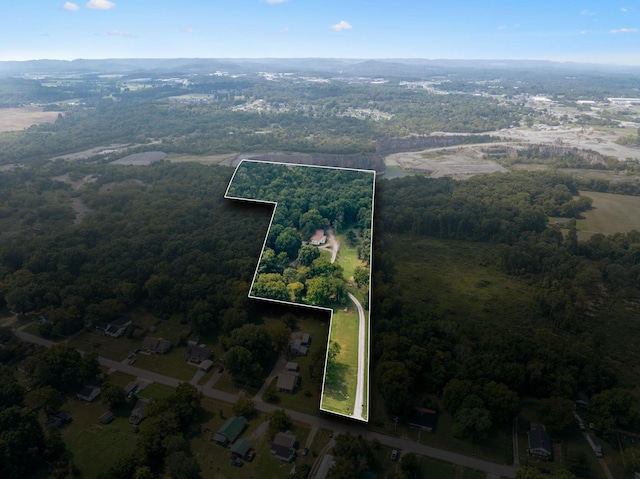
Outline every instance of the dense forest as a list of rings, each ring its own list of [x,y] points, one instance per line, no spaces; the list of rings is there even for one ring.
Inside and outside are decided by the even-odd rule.
[[[370,263],[369,259],[374,188],[374,174],[370,172],[344,169],[307,167],[244,161],[237,168],[227,191],[229,197],[277,204],[274,213],[251,292],[252,296],[283,301],[323,306],[345,303],[347,296],[347,281],[344,277],[342,266],[322,256],[318,247],[321,243],[314,245],[311,240],[316,232],[321,231],[326,241],[325,230],[330,229],[337,234],[346,232],[353,246],[357,246],[360,258],[365,266]],[[360,267],[358,272],[364,272],[368,283],[368,271]]]

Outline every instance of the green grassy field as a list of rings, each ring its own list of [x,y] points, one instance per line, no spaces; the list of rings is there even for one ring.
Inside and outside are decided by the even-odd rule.
[[[461,327],[486,328],[490,330],[505,317],[511,318],[509,327],[528,329],[538,324],[547,324],[537,314],[538,308],[534,296],[535,289],[525,280],[502,273],[490,265],[491,257],[497,250],[496,245],[455,241],[445,241],[408,235],[394,235],[384,237],[385,246],[389,254],[395,258],[395,281],[400,286],[407,305],[421,314],[432,312],[445,315]]]
[[[103,425],[98,422],[99,416],[107,410],[107,406],[101,403],[99,399],[91,403],[87,403],[74,398],[66,401],[62,409],[71,413],[73,421],[61,430],[63,439],[67,445],[73,461],[80,471],[82,477],[92,478],[109,469],[113,462],[127,454],[136,444],[137,436],[129,430],[128,415],[126,411],[116,415],[116,419],[110,425]]]
[[[363,263],[358,257],[356,247],[352,247],[348,245],[345,234],[339,234],[337,237],[340,244],[339,251],[335,261],[343,267],[343,273],[345,278],[350,281],[354,274],[354,271],[357,266],[363,265]]]
[[[183,356],[185,348],[172,348],[171,351],[165,354],[137,354],[134,366],[149,370],[155,372],[173,377],[182,381],[189,381],[197,371],[197,366],[189,364],[186,362]]]
[[[581,192],[582,195],[593,199],[593,209],[583,214],[585,219],[577,220],[576,224],[582,239],[596,233],[611,234],[618,232],[627,232],[633,230],[640,230],[640,197],[612,194],[608,193],[586,192]]]
[[[340,378],[338,384],[325,384],[325,390],[322,396],[321,407],[326,410],[336,412],[340,414],[349,415],[353,414],[356,389],[356,384],[358,361],[358,315],[355,307],[349,307],[347,313],[343,309],[335,310],[332,320],[330,335],[330,340],[340,344],[340,352],[337,357],[338,368]]]

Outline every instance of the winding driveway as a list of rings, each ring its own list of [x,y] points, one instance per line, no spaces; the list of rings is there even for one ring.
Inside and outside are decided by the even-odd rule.
[[[352,293],[348,293],[349,298],[354,302],[357,308],[359,317],[358,359],[358,365],[356,391],[354,411],[354,416],[359,419],[364,421],[368,420],[363,415],[363,411],[365,395],[365,385],[366,361],[366,321],[364,309],[359,301]]]

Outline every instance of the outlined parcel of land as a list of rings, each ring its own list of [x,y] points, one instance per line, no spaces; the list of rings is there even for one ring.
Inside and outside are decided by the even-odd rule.
[[[275,205],[270,224],[249,293],[251,298],[326,310],[331,316],[320,407],[324,411],[362,421],[368,421],[370,268],[371,262],[372,227],[375,171],[242,160],[237,166],[224,198],[271,204]],[[306,344],[294,344],[288,354],[306,354]]]

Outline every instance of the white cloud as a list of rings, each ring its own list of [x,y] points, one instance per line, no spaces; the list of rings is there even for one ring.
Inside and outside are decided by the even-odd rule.
[[[290,31],[289,28],[290,27],[285,27],[281,29],[280,28],[279,33],[288,33]]]
[[[580,12],[581,15],[589,16],[593,16],[596,14],[593,12],[589,11],[585,9]]]
[[[287,2],[289,0],[263,0],[267,2],[265,3],[272,4],[279,4]]]
[[[611,30],[611,33],[615,34],[620,33],[636,33],[640,30],[637,28],[622,28],[620,29],[615,29]]]
[[[354,27],[347,22],[343,20],[340,21],[340,22],[336,24],[331,26],[330,29],[337,32],[339,31],[352,29]]]
[[[188,33],[194,33],[194,28],[186,26],[182,28],[182,31]]]
[[[623,12],[628,12],[628,9],[626,7],[622,7],[621,10]]]
[[[496,28],[499,30],[504,30],[508,28],[507,25],[501,25]]]
[[[137,36],[135,35],[130,33],[117,30],[112,30],[108,32],[108,35],[113,36],[120,36],[133,38]]]
[[[580,30],[580,35],[585,35],[589,33],[589,31],[587,30],[582,30],[581,32]]]
[[[115,3],[112,2],[108,0],[90,0],[86,5],[86,7],[90,9],[107,10],[112,8],[115,7]]]
[[[70,2],[65,2],[63,6],[63,9],[69,11],[75,11],[79,10],[79,6],[77,4]]]

